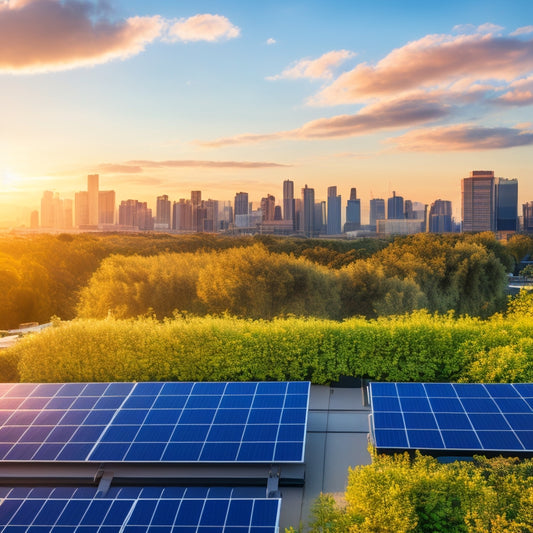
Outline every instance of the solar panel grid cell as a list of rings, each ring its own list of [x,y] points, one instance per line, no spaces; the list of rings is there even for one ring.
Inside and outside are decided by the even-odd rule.
[[[207,461],[211,462],[244,461],[302,461],[307,413],[309,383],[266,382],[262,383],[124,383],[15,384],[0,388],[0,456],[0,460],[77,461]]]
[[[65,488],[21,488],[8,490],[4,489],[0,506],[0,527],[5,531],[49,533],[53,531],[85,533],[120,531],[168,531],[172,533],[182,533],[190,527],[193,531],[250,532],[272,533],[278,530],[280,499],[265,499],[242,496],[247,489],[215,488],[152,487],[142,488],[136,487],[112,488],[104,498],[97,498],[97,488]]]
[[[533,451],[533,384],[455,384],[421,383],[417,384],[401,383],[372,383],[370,389],[373,413],[372,420],[374,437],[378,448],[407,449],[431,449],[505,451]],[[392,394],[395,386],[396,396]],[[420,393],[425,390],[425,396]]]

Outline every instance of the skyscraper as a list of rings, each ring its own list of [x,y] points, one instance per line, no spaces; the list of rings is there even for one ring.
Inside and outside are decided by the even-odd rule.
[[[171,220],[171,216],[170,209],[171,203],[168,198],[168,195],[157,196],[156,205],[156,212],[155,229],[170,229]]]
[[[518,230],[518,179],[496,178],[495,183],[496,215],[496,231],[509,231],[513,232]]]
[[[361,210],[360,199],[357,199],[357,195],[356,188],[352,188],[350,194],[350,198],[347,203],[346,210],[346,222],[344,226],[344,231],[353,231],[361,228]]]
[[[462,179],[461,186],[461,190],[462,204],[461,208],[462,220],[462,232],[474,232],[493,231],[496,229],[495,218],[495,180],[493,171],[478,170],[471,172],[470,177]]]
[[[99,191],[99,225],[111,225],[115,224],[115,190],[108,190],[106,191]]]
[[[305,235],[309,237],[315,235],[315,192],[313,188],[309,188],[306,184],[302,191],[302,211],[303,209],[302,218],[302,230]]]
[[[99,220],[99,174],[88,175],[88,224],[91,226],[98,226]]]
[[[295,217],[295,212],[294,189],[294,182],[290,180],[285,180],[283,183],[283,220],[290,221],[294,223]]]
[[[193,220],[192,215],[193,211],[192,206],[192,201],[181,198],[178,203],[174,201],[173,206],[172,229],[180,231],[192,231],[193,227]]]
[[[391,220],[392,219],[405,219],[404,210],[404,199],[400,196],[396,196],[395,190],[393,192],[393,196],[388,199],[387,206],[387,219]]]
[[[236,193],[234,201],[234,212],[235,216],[240,215],[248,215],[249,211],[248,193],[244,192]]]
[[[263,197],[261,201],[262,221],[271,221],[275,219],[275,197],[272,195],[267,195],[267,197]]]
[[[523,231],[527,233],[533,233],[533,201],[531,202],[527,202],[522,206],[523,210]]]
[[[429,232],[434,233],[447,233],[452,232],[452,206],[451,201],[446,201],[438,199],[434,202],[431,205],[429,213]]]
[[[327,208],[327,235],[337,235],[341,233],[341,196],[337,194],[337,186],[328,187]]]
[[[370,217],[369,222],[371,229],[376,230],[376,221],[385,219],[385,200],[380,198],[370,199]]]

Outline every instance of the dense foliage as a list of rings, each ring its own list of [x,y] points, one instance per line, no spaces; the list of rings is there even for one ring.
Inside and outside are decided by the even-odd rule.
[[[387,245],[389,241],[378,239],[362,239],[347,241],[333,241],[274,237],[270,236],[242,237],[227,237],[207,234],[175,235],[160,233],[122,234],[83,234],[38,235],[22,236],[0,235],[0,329],[15,328],[21,323],[35,321],[42,323],[48,322],[51,316],[59,316],[66,320],[75,318],[79,291],[85,286],[104,258],[114,255],[147,257],[170,253],[191,254],[196,252],[222,250],[238,247],[247,247],[260,243],[271,252],[292,254],[297,257],[308,255],[313,262],[329,268],[338,268],[359,259],[366,258]]]
[[[276,237],[272,236],[234,237],[203,234],[179,235],[153,234],[76,234],[19,236],[0,235],[0,329],[13,328],[24,322],[46,322],[54,315],[67,320],[76,317],[80,292],[84,290],[83,316],[100,317],[110,312],[116,316],[134,316],[150,313],[160,316],[170,316],[176,310],[197,314],[225,312],[242,316],[269,318],[278,314],[290,314],[327,317],[335,319],[357,315],[372,317],[405,312],[422,307],[443,313],[449,310],[484,317],[504,308],[505,271],[512,272],[523,255],[533,252],[533,238],[521,235],[514,236],[505,246],[495,240],[492,234],[468,235],[434,235],[422,234],[394,239],[331,240]],[[270,306],[265,302],[252,306],[250,297],[243,312],[243,302],[225,303],[219,295],[206,292],[219,288],[233,298],[242,288],[241,277],[257,282],[247,291],[278,289],[287,302],[291,293],[299,300],[295,303]],[[103,297],[96,290],[99,283],[117,285]],[[131,281],[139,291],[136,295],[124,286]],[[225,270],[214,265],[216,259],[224,263]],[[234,279],[220,284],[221,275]],[[277,277],[276,264],[282,269]],[[246,260],[236,265],[238,257]],[[128,302],[119,301],[125,295]],[[154,268],[154,274],[145,272]]]
[[[489,459],[478,457],[471,462],[438,463],[433,457],[418,455],[412,461],[407,454],[394,456],[375,456],[371,465],[358,467],[349,472],[348,486],[345,494],[346,506],[338,505],[331,495],[322,495],[315,504],[313,509],[314,519],[309,529],[313,533],[328,531],[334,533],[438,533],[525,533],[533,530],[533,461],[497,458]]]
[[[129,320],[105,319],[80,319],[62,323],[24,339],[0,355],[0,371],[6,372],[0,380],[18,379],[37,382],[183,380],[206,381],[229,380],[310,380],[315,383],[327,383],[338,380],[340,375],[361,376],[379,380],[410,381],[533,381],[533,322],[530,316],[521,314],[519,300],[509,318],[497,315],[488,320],[447,315],[431,315],[424,311],[402,316],[373,319],[353,318],[342,322],[319,319],[288,318],[269,321],[214,317],[178,317],[161,321],[149,317]],[[532,295],[520,297],[526,307]]]

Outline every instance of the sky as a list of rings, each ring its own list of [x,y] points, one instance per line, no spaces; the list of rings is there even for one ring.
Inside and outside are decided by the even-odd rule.
[[[493,170],[496,176],[519,179],[519,204],[533,200],[533,2],[529,0],[449,0],[435,3],[424,0],[211,0],[0,0],[0,226],[29,223],[29,211],[39,208],[43,190],[52,190],[65,199],[87,188],[87,174],[99,173],[101,190],[115,189],[118,201],[134,198],[154,206],[157,195],[167,194],[171,200],[190,197],[191,190],[201,190],[203,199],[233,200],[236,193],[244,190],[256,204],[269,193],[281,204],[283,180],[292,178],[297,192],[306,185],[315,188],[317,199],[326,199],[328,186],[336,185],[345,202],[354,186],[366,212],[370,198],[389,198],[394,191],[406,199],[429,204],[437,199],[452,200],[455,215],[460,216],[460,180],[474,170]]]

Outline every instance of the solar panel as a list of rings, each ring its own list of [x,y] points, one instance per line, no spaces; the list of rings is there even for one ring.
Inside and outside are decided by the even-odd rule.
[[[212,488],[156,487],[139,488],[135,487],[111,488],[106,497],[99,497],[95,488],[39,488],[22,488],[0,489],[0,530],[21,533],[47,533],[52,531],[98,533],[137,533],[149,531],[160,533],[273,533],[278,531],[281,499],[256,498],[244,496],[249,489]]]
[[[533,452],[533,384],[478,384],[456,383],[379,383],[370,383],[370,396],[372,408],[371,430],[376,448],[383,451],[408,449],[432,450],[436,452],[474,452],[478,451],[529,453]]]
[[[34,461],[47,462],[70,461],[167,462],[303,462],[309,391],[310,384],[306,382],[238,382],[234,383],[150,382],[137,383],[0,384],[0,461]]]

